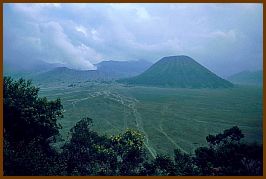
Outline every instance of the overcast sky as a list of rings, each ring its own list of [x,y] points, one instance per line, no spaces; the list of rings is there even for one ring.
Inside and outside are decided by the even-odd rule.
[[[78,69],[94,69],[94,64],[104,60],[137,60],[142,59],[154,62],[165,56],[176,55],[188,55],[217,74],[223,76],[244,70],[253,70],[262,69],[262,4],[143,4],[59,4],[55,3],[49,4],[4,4],[4,60],[16,60],[19,64],[26,60],[32,62],[40,60],[52,63],[62,63],[71,68]]]

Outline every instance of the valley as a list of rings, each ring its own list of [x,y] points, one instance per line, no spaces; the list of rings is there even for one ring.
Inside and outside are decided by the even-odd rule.
[[[186,153],[193,153],[195,148],[206,145],[205,138],[208,134],[214,134],[236,125],[243,131],[245,138],[248,142],[255,142],[262,143],[262,88],[254,86],[234,86],[233,88],[211,89],[204,88],[200,89],[176,88],[167,88],[136,86],[130,86],[112,82],[105,83],[99,82],[85,81],[87,82],[66,83],[47,83],[39,84],[41,96],[45,96],[49,99],[53,99],[60,98],[64,108],[64,117],[58,121],[62,126],[61,134],[66,140],[70,136],[68,132],[82,117],[89,117],[93,119],[94,127],[97,132],[108,135],[113,135],[123,131],[127,128],[132,128],[137,129],[146,136],[144,144],[149,154],[153,157],[160,153],[172,155],[175,147]]]

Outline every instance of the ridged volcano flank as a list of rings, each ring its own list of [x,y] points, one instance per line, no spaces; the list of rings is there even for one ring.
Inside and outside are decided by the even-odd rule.
[[[198,63],[190,57],[182,55],[183,56],[173,56],[165,57],[160,60],[153,65],[147,70],[143,73],[135,77],[124,79],[118,80],[118,82],[135,85],[152,86],[168,87],[191,88],[223,88],[232,87],[233,84],[219,77],[213,73],[203,66]]]

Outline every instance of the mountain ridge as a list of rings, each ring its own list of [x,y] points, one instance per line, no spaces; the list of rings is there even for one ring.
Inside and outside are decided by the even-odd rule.
[[[232,82],[232,83],[244,85],[253,85],[262,86],[263,82],[263,72],[262,70],[258,70],[254,71],[245,70],[234,74],[228,77],[227,80]]]
[[[62,66],[52,68],[41,71],[35,72],[31,72],[23,73],[13,74],[10,75],[14,77],[19,76],[23,76],[27,79],[31,79],[38,82],[43,83],[55,82],[66,81],[70,82],[81,81],[110,81],[122,78],[134,76],[139,74],[146,70],[152,64],[149,62],[140,60],[136,61],[116,61],[103,61],[95,65],[97,66],[98,70],[77,70]],[[8,75],[10,73],[5,73]]]

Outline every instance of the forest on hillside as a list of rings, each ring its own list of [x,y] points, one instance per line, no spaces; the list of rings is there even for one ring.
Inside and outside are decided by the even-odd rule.
[[[178,149],[173,151],[174,157],[168,155],[158,154],[154,160],[150,158],[144,146],[144,134],[139,131],[132,129],[128,129],[122,133],[113,136],[101,135],[92,129],[93,121],[89,116],[80,120],[70,131],[71,139],[64,141],[60,140],[60,135],[59,130],[62,128],[58,122],[63,116],[63,108],[60,99],[53,100],[49,100],[45,97],[39,97],[38,93],[39,89],[30,82],[23,79],[14,80],[10,77],[4,77],[4,116],[3,120],[4,124],[4,175],[8,176],[19,175],[39,175],[43,176],[52,175],[74,176],[87,175],[113,175],[117,176],[122,175],[147,176],[151,175],[156,176],[161,175],[165,176],[170,175],[257,175],[263,175],[263,150],[262,145],[254,143],[247,143],[243,141],[244,135],[239,127],[233,126],[219,134],[206,136],[207,146],[197,148],[193,154],[187,154]]]

